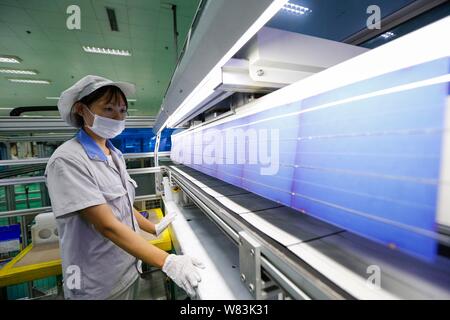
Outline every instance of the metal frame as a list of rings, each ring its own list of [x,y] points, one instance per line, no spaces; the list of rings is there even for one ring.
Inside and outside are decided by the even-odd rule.
[[[58,141],[56,142],[65,141],[70,139],[74,136],[75,132],[74,130],[73,133],[69,134],[70,133],[64,134],[66,133],[52,134],[29,135],[6,136],[0,136],[0,141],[5,142],[17,142],[21,141],[30,142],[43,142]]]
[[[0,187],[5,186],[15,185],[22,184],[27,184],[36,183],[45,182],[45,177],[43,176],[38,176],[34,177],[26,177],[7,179],[1,179],[0,182]]]
[[[23,216],[36,215],[40,213],[52,212],[52,207],[50,206],[45,206],[47,207],[33,208],[31,209],[13,210],[8,211],[0,212],[0,218],[20,217]],[[153,194],[149,194],[151,195],[145,195],[137,196],[135,197],[135,201],[157,200],[161,197]]]
[[[159,167],[159,157],[160,155],[159,150],[161,135],[162,131],[158,131],[156,135],[155,147],[154,152],[154,167]],[[157,195],[161,195],[163,189],[161,188],[162,180],[162,175],[160,174],[155,174],[155,191]],[[163,153],[162,151],[161,154]]]
[[[4,186],[15,185],[23,184],[40,183],[45,182],[45,176],[38,176],[34,177],[24,177],[8,179],[1,179],[0,182],[0,187]],[[134,175],[152,173],[157,173],[160,171],[160,167],[152,167],[150,168],[128,169],[127,171],[130,175]]]
[[[261,244],[245,231],[241,231],[239,234],[239,265],[241,273],[241,281],[245,283],[247,287],[250,292],[255,298],[259,300],[263,297],[262,292],[261,257]]]
[[[20,217],[21,231],[24,238],[24,243],[26,243],[27,237],[25,218],[27,216],[36,215],[40,213],[49,212],[52,210],[51,206],[41,207],[42,208],[19,210],[11,210],[3,212],[0,212],[0,218],[5,218]],[[45,183],[45,176],[38,176],[34,177],[25,177],[9,179],[0,179],[0,187],[4,186],[7,187],[19,184],[40,183],[38,182]],[[48,162],[49,158],[41,158],[39,159],[2,160],[0,162],[0,166],[21,165],[40,164],[44,164]],[[160,173],[160,167],[149,167],[151,168],[128,169],[127,172],[131,175],[154,173]],[[147,153],[140,153],[124,154],[124,158],[129,159],[150,158],[155,156],[155,152],[151,152]],[[135,201],[155,200],[160,198],[160,196],[156,194],[150,195],[135,196]],[[170,152],[161,152],[160,156],[165,157],[170,156]]]
[[[20,132],[31,132],[44,131],[48,132],[55,131],[61,131],[74,133],[77,131],[72,127],[70,126],[58,116],[56,117],[10,117],[0,116],[0,132],[11,132],[15,133]],[[126,121],[126,128],[140,128],[145,127],[152,128],[155,122],[155,118],[153,117],[129,116]]]
[[[43,164],[47,163],[50,158],[39,158],[35,159],[34,158],[30,159],[26,159],[8,160],[0,160],[0,166],[22,165],[39,164]],[[134,159],[151,158],[155,156],[155,152],[148,152],[146,153],[133,153],[123,154],[124,158],[127,159]],[[158,156],[165,157],[170,156],[170,152],[160,152],[159,151]]]
[[[45,182],[45,176],[37,176],[35,177],[25,177],[9,179],[0,179],[0,187],[5,186],[20,184],[25,184],[34,183]],[[50,158],[41,158],[37,159],[31,159],[9,160],[0,160],[0,166],[22,165],[39,164],[43,164],[47,163]],[[129,169],[127,170],[130,175],[142,174],[149,173],[158,173],[161,169],[157,166],[149,168]],[[147,153],[140,153],[124,154],[124,159],[131,159],[148,158],[157,157],[158,152],[151,152]],[[158,156],[165,157],[170,156],[170,152],[160,152]],[[159,144],[159,141],[156,142]]]

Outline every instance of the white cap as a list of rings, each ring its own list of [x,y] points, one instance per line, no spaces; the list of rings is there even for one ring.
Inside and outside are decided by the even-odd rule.
[[[123,92],[126,97],[133,95],[135,93],[136,89],[134,84],[125,82],[114,82],[108,79],[99,76],[89,75],[81,79],[72,86],[61,93],[58,103],[58,109],[63,120],[71,126],[75,127],[79,127],[79,125],[71,115],[72,106],[78,101],[100,88],[106,86],[116,86]]]

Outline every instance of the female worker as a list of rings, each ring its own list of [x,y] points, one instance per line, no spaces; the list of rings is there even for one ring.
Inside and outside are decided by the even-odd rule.
[[[56,218],[60,240],[65,299],[132,299],[138,278],[138,260],[160,268],[177,284],[191,296],[195,295],[195,288],[200,280],[196,267],[203,267],[200,262],[188,256],[169,254],[150,244],[139,235],[139,229],[158,235],[170,224],[174,216],[168,215],[155,225],[143,217],[133,206],[136,183],[128,174],[122,153],[114,147],[109,140],[120,134],[124,129],[128,106],[126,96],[135,93],[134,85],[122,82],[113,82],[102,77],[89,75],[83,78],[61,94],[57,105],[62,118],[70,125],[80,129],[75,137],[58,147],[48,161],[45,174],[53,212]]]

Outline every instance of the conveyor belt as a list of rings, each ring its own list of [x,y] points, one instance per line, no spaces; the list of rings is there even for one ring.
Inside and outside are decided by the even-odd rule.
[[[186,254],[200,260],[206,268],[198,270],[202,279],[197,289],[197,298],[203,300],[247,300],[252,299],[252,296],[240,279],[239,262],[239,253],[234,244],[220,229],[215,227],[214,223],[210,221],[200,209],[194,205],[179,208],[179,214],[176,219],[172,223],[170,228],[171,232],[171,237],[175,251],[179,254]],[[167,209],[171,205],[169,201],[163,201]]]
[[[450,262],[448,258],[439,256],[436,262],[430,263],[421,260],[336,227],[264,198],[182,165],[170,165],[168,167],[175,181],[184,180],[221,208],[232,214],[236,218],[250,227],[261,237],[268,240],[289,259],[310,267],[308,271],[317,276],[320,283],[327,285],[344,298],[352,297],[364,299],[369,298],[444,299],[450,299]],[[380,269],[381,288],[368,287],[366,280],[370,275],[371,265]]]

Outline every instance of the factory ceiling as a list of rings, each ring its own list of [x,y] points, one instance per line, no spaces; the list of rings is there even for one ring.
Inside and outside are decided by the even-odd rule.
[[[130,101],[130,115],[153,116],[157,114],[177,61],[176,50],[180,53],[199,4],[200,0],[0,0],[0,56],[14,56],[20,58],[20,63],[5,63],[0,61],[0,69],[16,69],[37,71],[36,75],[19,75],[0,72],[0,116],[7,116],[13,107],[26,106],[55,106],[60,93],[82,77],[89,74],[95,74],[115,80],[134,82],[137,86],[137,93]],[[368,27],[366,23],[369,15],[366,11],[369,6],[376,5],[380,8],[381,18],[386,18],[412,4],[425,1],[417,0],[289,0],[292,4],[308,8],[307,14],[298,15],[283,9],[270,20],[267,26],[342,42]],[[356,44],[369,48],[376,47],[450,14],[450,4],[448,2],[390,30],[394,36],[379,35],[362,43]],[[83,47],[125,50],[130,56],[107,55],[88,52]],[[34,79],[48,80],[48,84],[36,84],[12,82],[7,78]],[[74,27],[73,12],[70,7],[74,3],[80,10],[79,29],[69,29]],[[172,5],[176,5],[177,28],[179,34],[176,49],[174,38],[174,26]],[[58,116],[58,112],[45,112],[45,114]],[[37,113],[26,113],[33,116]]]
[[[164,94],[176,63],[172,4],[176,5],[177,27],[179,33],[178,48],[182,47],[200,0],[34,0],[0,0],[0,56],[5,55],[20,57],[20,63],[0,63],[0,69],[16,69],[37,71],[37,75],[21,75],[0,73],[0,116],[8,115],[13,106],[55,106],[59,94],[83,76],[94,73],[115,80],[134,82],[139,89],[130,104],[131,115],[155,115],[158,111]],[[107,55],[85,52],[83,46],[125,50],[130,52],[130,56]],[[73,27],[74,10],[67,13],[68,7],[74,4],[80,8],[80,29],[68,29],[67,22]],[[50,84],[35,84],[11,82],[7,78],[45,79]],[[111,9],[109,17],[107,8]],[[45,115],[53,115],[49,111]]]

